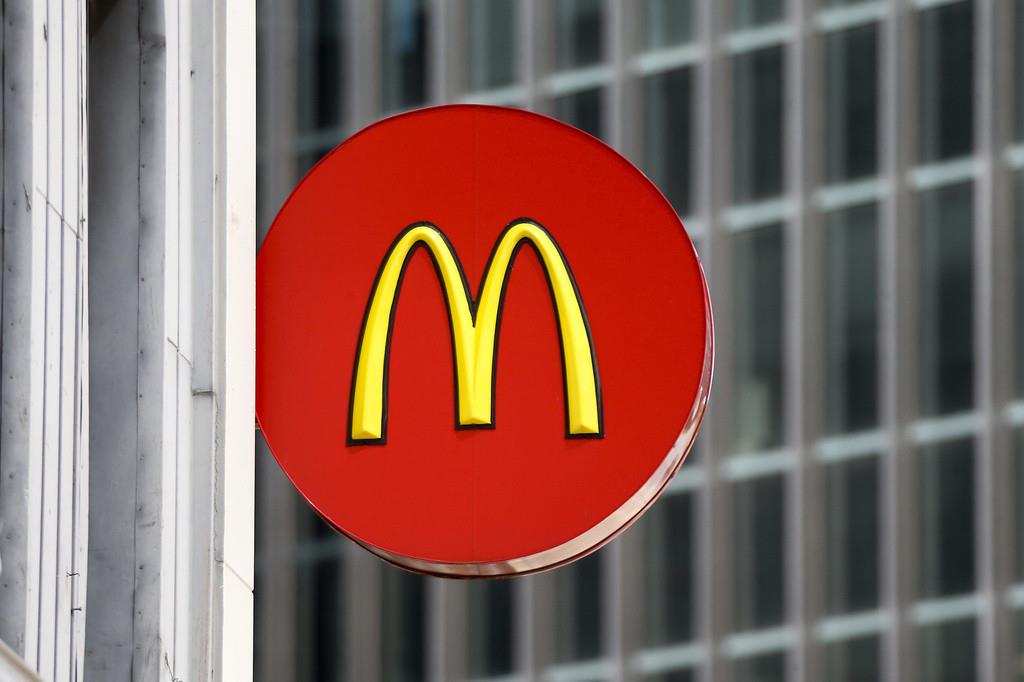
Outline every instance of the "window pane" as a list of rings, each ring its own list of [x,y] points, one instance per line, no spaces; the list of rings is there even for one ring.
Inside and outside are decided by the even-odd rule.
[[[734,0],[734,23],[737,28],[747,28],[779,21],[783,19],[784,4],[782,0]]]
[[[973,195],[970,183],[928,191],[921,195],[920,232],[920,300],[919,342],[920,350],[920,413],[924,416],[934,416],[969,409],[974,405],[973,388]]]
[[[645,597],[645,646],[657,646],[686,641],[694,638],[694,616],[696,605],[694,588],[696,552],[694,493],[674,493],[663,496],[640,521],[644,536],[646,559],[643,565]]]
[[[832,464],[826,468],[826,552],[827,610],[829,614],[840,614],[875,608],[879,601],[879,460],[876,455]]]
[[[783,47],[777,46],[738,55],[734,58],[734,198],[737,203],[773,197],[781,193],[783,186],[783,164],[782,147],[783,125]]]
[[[297,625],[295,662],[299,679],[318,680],[343,680],[345,667],[343,654],[345,644],[342,561],[340,557],[342,546],[336,542],[332,552],[319,552],[314,548],[300,547],[297,571]]]
[[[785,653],[779,652],[764,655],[741,659],[736,662],[736,682],[783,682],[785,678]]]
[[[555,571],[555,647],[556,663],[596,658],[601,655],[602,645],[602,552],[597,552]]]
[[[296,69],[297,81],[298,128],[301,133],[341,125],[341,96],[344,91],[341,66],[342,38],[338,3],[331,0],[299,0],[297,11],[297,38],[298,62]]]
[[[382,105],[385,112],[417,106],[425,102],[427,94],[427,19],[426,0],[384,0],[382,22]]]
[[[929,598],[961,594],[972,591],[975,586],[975,533],[974,464],[973,441],[968,439],[924,447],[919,454],[920,499],[921,577],[921,597]]]
[[[685,214],[691,210],[691,136],[692,132],[691,109],[692,85],[690,68],[685,68],[650,76],[644,80],[645,119],[644,124],[644,150],[643,163],[645,171],[671,202],[678,213]]]
[[[829,182],[839,182],[874,174],[877,170],[878,128],[877,25],[872,24],[826,35],[826,156],[827,178]]]
[[[974,619],[940,624],[922,628],[921,669],[923,682],[975,682],[977,678],[976,657],[976,624]]]
[[[878,418],[878,315],[877,208],[873,203],[832,213],[826,219],[825,319],[826,323],[826,431],[831,434],[847,432],[874,427]]]
[[[1014,498],[1015,512],[1015,528],[1017,541],[1015,548],[1016,552],[1015,573],[1017,582],[1024,582],[1024,543],[1018,539],[1024,537],[1024,428],[1019,428],[1014,431],[1014,439],[1015,451],[1013,460],[1016,486]]]
[[[692,0],[644,0],[644,21],[645,45],[647,49],[658,49],[686,43],[693,39],[695,18]]]
[[[857,682],[882,679],[880,663],[880,645],[878,636],[867,636],[826,645],[826,654],[827,678],[828,682]]]
[[[426,578],[388,566],[382,566],[381,644],[380,648],[382,679],[398,682],[416,682],[426,677],[425,640],[426,631],[425,616]]]
[[[468,41],[471,53],[468,58],[469,85],[474,91],[508,85],[516,79],[516,67],[518,42],[517,37],[518,14],[517,9],[517,0],[470,0],[468,7]]]
[[[735,514],[735,543],[734,572],[736,580],[735,598],[736,602],[736,630],[749,630],[779,625],[784,619],[785,592],[784,553],[784,532],[785,522],[784,479],[781,474],[734,483],[733,489]]]
[[[1016,394],[1018,398],[1024,398],[1024,172],[1018,171],[1015,176],[1015,200],[1014,265],[1014,276],[1015,286],[1014,290],[1015,342],[1015,376]]]
[[[469,675],[474,678],[505,675],[514,671],[514,655],[513,640],[514,616],[513,583],[508,580],[469,581],[466,588],[469,608],[468,633]]]
[[[1015,136],[1018,141],[1024,140],[1024,0],[1017,0],[1014,11],[1015,28],[1014,26],[1015,44]]]
[[[760,451],[781,446],[783,438],[783,228],[781,224],[760,227],[738,233],[734,237],[735,336],[734,338],[735,405],[734,452]]]
[[[973,32],[973,2],[958,2],[920,11],[920,88],[919,115],[921,120],[919,157],[922,162],[936,161],[970,154],[973,149]]]
[[[556,0],[555,8],[556,16],[556,67],[560,70],[591,65],[602,61],[604,49],[603,42],[603,0]]]
[[[555,117],[564,121],[596,137],[601,137],[603,130],[602,99],[603,92],[600,88],[583,91],[560,97],[554,100]]]
[[[642,677],[643,682],[696,682],[698,678],[696,672],[691,669],[683,669],[649,675]]]

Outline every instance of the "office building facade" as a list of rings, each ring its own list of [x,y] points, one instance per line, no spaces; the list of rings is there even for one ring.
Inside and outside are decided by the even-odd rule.
[[[387,566],[326,528],[294,492],[263,445],[258,446],[256,674],[260,680],[497,680],[716,682],[915,680],[940,682],[1024,679],[1024,181],[1024,2],[993,0],[298,0],[258,5],[258,219],[262,236],[291,187],[318,158],[351,133],[388,114],[441,102],[479,102],[521,107],[558,117],[608,142],[649,174],[676,208],[703,256],[714,304],[718,354],[711,407],[697,446],[662,498],[637,525],[599,552],[567,568],[510,581],[464,583],[418,577]]]

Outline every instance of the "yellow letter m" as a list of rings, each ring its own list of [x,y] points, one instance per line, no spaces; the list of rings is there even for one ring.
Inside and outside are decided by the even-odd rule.
[[[512,264],[521,246],[530,245],[544,268],[557,317],[563,370],[566,438],[602,437],[603,433],[603,412],[597,360],[583,303],[566,259],[550,234],[536,222],[523,219],[512,222],[498,238],[483,277],[478,300],[473,301],[463,269],[449,241],[437,227],[427,223],[415,223],[404,230],[392,244],[379,270],[365,314],[353,374],[348,437],[350,445],[386,443],[387,415],[388,359],[397,295],[409,260],[417,248],[425,246],[433,262],[443,288],[454,351],[456,391],[456,428],[493,428],[496,342],[504,296]]]

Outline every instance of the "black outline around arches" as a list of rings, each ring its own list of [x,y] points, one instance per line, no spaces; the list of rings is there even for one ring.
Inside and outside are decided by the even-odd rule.
[[[586,331],[594,377],[598,417],[598,429],[596,433],[572,434],[569,430],[569,411],[565,353],[561,322],[550,274],[536,245],[528,238],[524,237],[515,244],[502,280],[495,323],[495,337],[492,361],[491,394],[491,424],[459,424],[459,392],[457,354],[454,325],[448,295],[439,264],[432,250],[425,247],[421,240],[414,243],[404,258],[396,285],[388,323],[382,383],[381,437],[374,439],[352,439],[354,401],[359,359],[361,355],[367,321],[382,274],[394,250],[406,234],[413,229],[424,227],[434,230],[446,244],[454,260],[463,284],[463,292],[470,310],[472,321],[475,327],[478,300],[472,296],[459,255],[445,233],[433,223],[422,221],[412,223],[405,227],[392,242],[385,254],[373,282],[360,328],[350,389],[346,442],[347,446],[382,445],[387,443],[391,343],[398,300],[406,271],[411,259],[418,249],[425,248],[435,269],[448,315],[454,385],[454,421],[456,430],[495,429],[497,420],[496,408],[498,355],[503,311],[507,286],[520,249],[528,244],[534,251],[543,270],[556,320],[562,373],[565,439],[603,438],[605,434],[603,400],[598,362],[588,316],[574,274],[561,248],[550,232],[538,222],[529,218],[518,218],[508,223],[497,237],[482,273],[477,295],[481,294],[497,250],[507,232],[515,226],[526,223],[534,226],[546,234],[561,259],[575,295]]]

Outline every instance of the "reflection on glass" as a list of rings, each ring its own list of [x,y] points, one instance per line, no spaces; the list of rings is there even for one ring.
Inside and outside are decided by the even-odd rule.
[[[427,45],[428,37],[426,0],[384,0],[382,7],[382,105],[385,112],[417,106],[425,102],[427,93]]]
[[[578,92],[554,99],[554,116],[596,137],[601,137],[603,130],[602,100],[603,92],[600,88]]]
[[[975,517],[973,440],[967,439],[923,447],[919,454],[920,509],[919,532],[920,541],[921,597],[928,598],[961,594],[972,591],[975,586]]]
[[[602,649],[602,552],[597,552],[557,570],[554,574],[555,584],[554,603],[555,619],[555,651],[556,663],[591,659],[600,657]]]
[[[644,0],[644,43],[647,49],[651,50],[669,47],[686,43],[693,39],[695,18],[693,0]]]
[[[734,235],[734,279],[735,301],[734,372],[735,385],[734,452],[760,451],[781,446],[783,438],[783,225],[777,224],[747,230]]]
[[[829,464],[826,470],[825,508],[826,516],[826,570],[827,592],[826,609],[829,614],[841,614],[875,608],[879,601],[879,460],[877,455]]]
[[[826,174],[828,182],[840,182],[874,174],[877,169],[878,145],[878,62],[877,25],[871,24],[843,31],[829,34],[825,37],[826,74]]]
[[[734,147],[734,200],[738,203],[769,198],[781,193],[783,186],[783,47],[775,46],[735,56],[733,63],[734,87],[733,141]]]
[[[976,659],[976,622],[971,619],[923,627],[921,631],[921,658],[920,665],[922,682],[975,682],[978,673]]]
[[[679,214],[687,214],[691,208],[691,139],[692,135],[691,106],[692,89],[691,69],[683,68],[647,77],[644,81],[644,101],[645,105],[643,166],[645,171],[667,197]]]
[[[973,386],[974,365],[973,356],[973,193],[971,184],[962,184],[928,191],[921,195],[920,227],[919,231],[921,255],[920,269],[919,370],[919,405],[921,416],[933,416],[969,409],[974,405]]]
[[[295,658],[296,674],[299,679],[342,680],[344,670],[344,617],[342,543],[339,535],[331,529],[309,508],[303,505],[298,514],[298,533],[300,541],[296,570],[296,653]]]
[[[426,665],[425,646],[426,627],[425,618],[426,578],[389,566],[381,566],[381,623],[380,662],[382,679],[398,682],[416,682],[426,677]]]
[[[468,670],[471,678],[479,678],[505,675],[514,671],[514,653],[512,635],[514,628],[514,617],[513,582],[508,580],[471,581],[466,586],[468,601]]]
[[[516,79],[518,6],[517,0],[469,0],[467,9],[468,17],[468,41],[470,52],[468,60],[470,90],[481,90],[509,85]]]
[[[778,652],[740,659],[735,663],[736,669],[735,682],[783,682],[785,678],[785,652]]]
[[[339,3],[329,0],[298,0],[297,15],[297,108],[297,124],[300,132],[314,131],[318,129],[335,127],[341,124],[342,101],[341,96],[345,89],[342,79],[343,72],[341,67],[342,37]]]
[[[973,90],[974,8],[972,2],[955,2],[920,11],[919,17],[920,80],[919,111],[920,120],[919,157],[922,162],[938,161],[970,154],[973,149],[973,108],[975,99]]]
[[[603,61],[603,38],[604,4],[603,0],[556,0],[555,5],[556,55],[556,68],[561,70],[587,66]]]
[[[737,28],[747,28],[776,22],[783,19],[784,7],[784,0],[734,0],[733,10],[734,16],[734,23]]]
[[[735,541],[734,572],[736,583],[734,592],[736,615],[735,629],[740,631],[776,626],[784,620],[785,600],[785,557],[784,479],[781,474],[735,482],[733,492],[735,515]]]
[[[835,212],[826,217],[825,319],[826,325],[826,383],[826,431],[832,434],[875,427],[878,417],[878,278],[877,255],[877,207],[872,203]]]
[[[826,658],[827,678],[828,682],[858,682],[881,679],[879,638],[875,636],[867,636],[840,642],[831,643],[826,646]]]
[[[645,631],[644,642],[646,646],[657,646],[686,641],[694,638],[695,588],[695,565],[696,551],[694,493],[673,493],[664,495],[647,513],[640,522],[643,531],[646,556],[643,565],[644,575]]]

